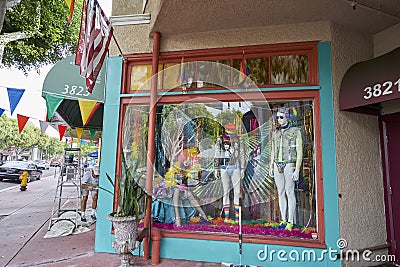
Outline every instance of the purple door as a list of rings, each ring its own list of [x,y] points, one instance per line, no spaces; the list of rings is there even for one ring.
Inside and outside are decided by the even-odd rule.
[[[396,255],[397,263],[400,263],[400,250],[399,246],[400,236],[400,113],[394,113],[396,114],[391,114],[380,117],[382,151],[384,183],[386,220],[387,220],[387,231],[388,241],[391,245],[389,254]]]

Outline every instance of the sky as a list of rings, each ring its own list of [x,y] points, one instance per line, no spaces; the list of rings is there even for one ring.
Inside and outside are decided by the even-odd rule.
[[[40,73],[39,75],[36,70],[29,72],[27,76],[21,71],[15,68],[8,69],[6,68],[0,68],[0,108],[6,109],[5,113],[9,118],[12,115],[7,110],[10,110],[9,101],[6,87],[22,89],[26,90],[13,114],[12,118],[16,118],[16,114],[19,114],[30,117],[28,122],[32,122],[35,126],[39,127],[39,120],[45,121],[46,115],[46,106],[44,98],[42,98],[42,86],[48,72],[49,72],[53,65],[49,65],[40,69]],[[99,3],[107,16],[110,16],[111,12],[111,8],[112,0],[98,0]],[[47,134],[56,137],[60,137],[57,131],[51,127],[48,127]],[[65,0],[58,0],[63,1]]]

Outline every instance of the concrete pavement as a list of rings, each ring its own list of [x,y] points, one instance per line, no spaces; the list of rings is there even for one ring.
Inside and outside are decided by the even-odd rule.
[[[42,178],[42,180],[29,183],[27,191],[21,192],[18,185],[0,191],[0,266],[14,267],[19,266],[80,266],[103,267],[118,266],[120,261],[117,254],[107,253],[94,253],[95,224],[90,226],[91,231],[79,234],[61,237],[49,238],[43,238],[47,232],[55,195],[57,180],[54,176]],[[183,260],[161,259],[160,267],[172,266],[176,267],[183,266],[203,266],[216,267],[221,265],[216,263],[196,262]],[[134,257],[130,263],[140,266],[152,266],[150,260],[146,261],[138,257]]]

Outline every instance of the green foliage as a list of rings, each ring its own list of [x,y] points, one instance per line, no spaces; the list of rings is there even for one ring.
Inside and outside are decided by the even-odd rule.
[[[78,146],[81,150],[81,153],[82,157],[85,157],[90,153],[97,151],[99,149],[95,146],[90,146],[88,142],[87,144],[78,144]]]
[[[48,153],[52,159],[53,158],[54,158],[56,154],[60,154],[63,153],[65,145],[65,143],[56,138],[50,137],[49,138],[49,145],[47,149],[48,149]]]
[[[118,207],[116,212],[115,212],[114,216],[121,217],[134,216],[138,222],[140,218],[140,214],[142,214],[145,208],[145,205],[142,205],[146,195],[144,188],[145,184],[145,173],[138,170],[137,165],[138,167],[137,160],[134,158],[130,165],[126,160],[124,155],[122,154],[123,177],[116,175],[115,179],[118,183],[119,187],[118,186],[119,192],[116,192],[118,199]],[[113,186],[115,188],[114,180],[106,173],[108,180]],[[102,189],[112,194],[113,193],[104,188],[100,187]]]
[[[42,65],[53,64],[71,54],[75,53],[78,39],[80,24],[82,0],[76,0],[73,18],[70,24],[66,24],[69,14],[68,8],[63,0],[31,0],[22,2],[6,12],[4,25],[1,33],[8,33],[20,31],[27,34],[27,38],[11,42],[6,45],[3,57],[3,64],[7,67],[15,66],[17,68],[26,72],[32,69],[39,69]]]
[[[60,142],[57,138],[53,138],[46,136],[48,135],[41,136],[41,132],[39,128],[33,126],[28,124],[26,125],[21,133],[18,132],[18,124],[17,120],[8,118],[3,114],[0,118],[0,150],[4,150],[15,151],[19,155],[33,147],[37,146],[40,149],[48,149],[48,153],[52,156],[58,153],[62,153],[63,149],[63,142]]]

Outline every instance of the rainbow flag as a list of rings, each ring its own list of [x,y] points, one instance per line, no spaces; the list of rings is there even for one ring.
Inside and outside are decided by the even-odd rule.
[[[183,85],[186,79],[186,73],[185,68],[184,57],[182,57],[180,65],[179,73],[178,75],[177,82],[180,84],[178,85]]]
[[[244,54],[243,52],[242,59],[240,67],[240,71],[238,85],[240,88],[243,85],[247,77],[250,73],[250,69],[246,62],[246,59]]]

